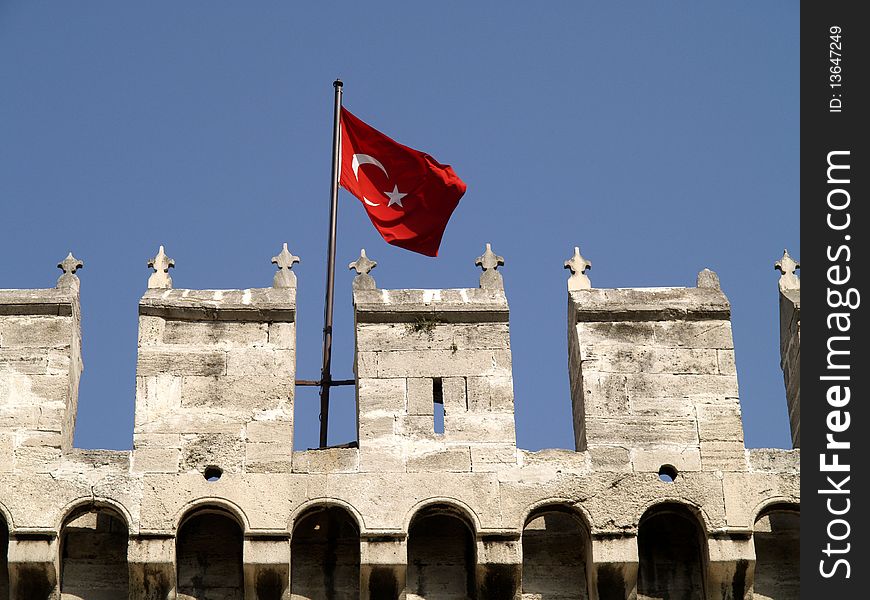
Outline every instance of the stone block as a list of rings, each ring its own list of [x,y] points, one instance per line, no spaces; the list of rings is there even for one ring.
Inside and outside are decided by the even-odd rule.
[[[255,420],[247,423],[246,428],[246,439],[250,442],[262,442],[291,443],[293,436],[293,423],[289,420]]]
[[[603,345],[584,346],[582,350],[585,369],[590,368],[595,371],[606,373],[646,373],[703,374],[719,374],[719,368],[716,349],[657,348],[649,346]]]
[[[663,374],[636,374],[628,379],[628,392],[631,397],[637,396],[650,398],[657,397],[684,397],[688,398],[699,397],[738,398],[737,378],[733,376],[719,375]]]
[[[63,436],[59,431],[55,432],[49,431],[25,431],[18,434],[18,446],[40,446],[61,449]]]
[[[19,445],[13,449],[15,460],[15,471],[20,472],[37,474],[44,473],[51,473],[55,471],[59,468],[62,455],[61,450],[59,445]]]
[[[47,431],[60,433],[64,430],[64,426],[68,416],[68,411],[66,407],[62,395],[59,400],[54,400],[50,402],[46,402],[40,405],[40,413],[36,428],[41,431]]]
[[[359,473],[381,474],[388,473],[401,473],[405,472],[405,463],[398,447],[387,446],[383,447],[377,446],[373,447],[369,446],[363,446],[361,442],[359,461]]]
[[[431,327],[418,331],[415,323],[369,323],[359,324],[357,328],[357,347],[362,350],[371,351],[422,350],[444,350],[453,351],[473,349],[510,349],[508,324],[504,323],[470,324],[436,323],[433,319]]]
[[[16,349],[0,348],[0,372],[5,371],[18,374],[31,375],[38,375],[48,373],[48,359],[44,354],[33,349]]]
[[[225,375],[227,371],[227,353],[222,351],[195,351],[168,350],[166,346],[161,346],[159,350],[153,350],[147,347],[140,348],[137,366],[137,375],[141,377],[164,375],[188,375],[211,376]]]
[[[633,346],[656,346],[662,348],[710,348],[733,349],[733,342],[730,322],[725,320],[715,321],[694,321],[677,320],[673,321],[626,321],[604,322],[582,322],[578,324],[581,339],[584,344],[596,345],[602,343],[621,343]]]
[[[139,315],[138,344],[140,347],[157,345],[163,343],[163,335],[166,322],[164,318],[155,316]]]
[[[409,438],[435,440],[440,438],[440,434],[436,434],[434,430],[434,414],[428,415],[410,415],[403,418],[399,418],[397,422],[396,433]]]
[[[69,348],[74,337],[74,322],[72,317],[50,316],[32,315],[34,316],[9,316],[0,318],[0,348],[55,348],[64,349]]]
[[[166,320],[162,339],[165,344],[210,347],[241,347],[264,346],[268,340],[268,324],[255,322],[210,321],[190,321]]]
[[[360,444],[381,438],[393,439],[396,433],[396,417],[391,415],[373,416],[361,414],[358,421],[359,427]]]
[[[292,452],[293,473],[350,473],[359,471],[360,451],[356,448],[326,448]]]
[[[46,351],[48,362],[46,370],[46,374],[51,375],[70,375],[71,373],[72,358],[69,353],[62,350],[54,349],[49,349]]]
[[[445,414],[456,414],[468,411],[468,404],[466,396],[466,379],[463,377],[448,377],[442,379],[442,397]]]
[[[134,435],[133,442],[134,449],[180,449],[182,442],[182,435],[177,433],[139,433]]]
[[[701,441],[722,441],[743,442],[743,430],[739,404],[736,398],[731,405],[697,403],[695,407],[698,423],[699,436]]]
[[[249,442],[244,445],[245,456],[244,461],[244,468],[247,473],[288,473],[292,471],[292,448],[289,443]]]
[[[418,455],[411,455],[406,458],[406,467],[408,472],[467,472],[471,471],[471,456],[469,447],[452,447],[429,453]]]
[[[247,348],[245,349],[232,349],[227,352],[227,366],[226,375],[231,376],[261,377],[266,376],[281,376],[290,378],[295,376],[295,350],[264,348]]]
[[[670,465],[676,468],[679,473],[701,470],[701,463],[700,450],[696,445],[687,447],[667,447],[635,448],[631,449],[631,461],[634,472],[651,472],[658,473],[662,465]]]
[[[788,474],[800,474],[800,449],[789,450],[781,449],[750,449],[748,452],[749,465],[750,471],[759,473]]]
[[[718,370],[720,374],[736,376],[737,373],[736,368],[736,363],[734,350],[717,350]]]
[[[295,379],[291,376],[281,376],[277,374],[272,376],[252,377],[239,376],[215,377],[187,376],[183,378],[181,389],[181,406],[187,408],[199,407],[230,411],[242,411],[247,412],[283,406],[293,399]]]
[[[362,351],[358,350],[355,354],[354,372],[359,381],[365,378],[374,378],[379,377],[378,370],[378,353]]]
[[[14,430],[24,428],[29,428],[33,429],[37,428],[40,416],[40,407],[37,405],[20,405],[6,406],[0,405],[0,428],[7,430]],[[0,392],[2,392],[2,381],[0,381]]]
[[[393,378],[391,379],[361,379],[358,383],[358,396],[362,411],[384,411],[397,413],[405,411],[408,404],[406,397],[406,378]],[[431,382],[429,386],[431,394]]]
[[[601,373],[588,369],[584,366],[582,381],[582,392],[584,412],[589,415],[610,415],[627,413],[629,409],[628,376],[623,374]]]
[[[276,348],[287,349],[295,349],[296,345],[296,328],[295,323],[278,322],[268,323],[268,344]]]
[[[700,446],[702,469],[706,471],[716,470],[725,471],[747,471],[748,463],[744,446],[742,441],[701,441]]]
[[[611,472],[632,472],[632,467],[629,449],[623,446],[601,445],[589,446],[587,451],[590,457],[594,469],[598,471]]]
[[[457,352],[447,351],[398,351],[378,353],[377,364],[378,377],[450,377],[480,375],[511,375],[511,361],[510,352],[506,350],[466,350]]]
[[[699,444],[695,419],[666,418],[655,420],[643,417],[630,416],[610,417],[586,416],[586,431],[587,441],[590,446],[601,444],[626,444],[629,439],[633,446],[643,446],[667,444],[686,446]]]
[[[135,423],[137,427],[141,424],[164,415],[169,415],[176,412],[181,408],[182,386],[182,377],[170,375],[156,375],[154,376],[137,376]]]
[[[681,397],[632,397],[629,402],[629,413],[633,415],[654,419],[665,418],[690,418],[694,419],[696,417],[695,404],[692,399]]]
[[[9,473],[13,471],[13,443],[14,439],[12,433],[0,431],[0,473]]]
[[[407,407],[408,414],[413,415],[428,416],[433,414],[434,392],[434,384],[432,378],[426,378],[415,377],[407,379]]]
[[[518,463],[518,458],[516,446],[503,444],[496,444],[486,445],[478,444],[471,447],[471,458],[472,470],[476,472],[488,472],[510,468],[516,468]]]
[[[207,466],[217,466],[225,472],[240,472],[245,459],[247,445],[239,434],[223,433],[186,434],[182,439],[180,472],[189,471],[203,472]]]
[[[147,447],[134,450],[133,454],[132,469],[135,472],[168,473],[177,473],[179,469],[181,454],[180,449],[170,448],[151,448]]]
[[[511,444],[516,444],[514,415],[510,413],[463,413],[455,414],[445,413],[444,436],[450,442],[489,443],[496,442]]]
[[[59,374],[57,375],[35,375],[28,378],[30,393],[33,398],[37,398],[44,401],[39,403],[45,408],[52,402],[58,402],[60,407],[65,407],[67,398],[69,394],[70,378],[68,374]]]

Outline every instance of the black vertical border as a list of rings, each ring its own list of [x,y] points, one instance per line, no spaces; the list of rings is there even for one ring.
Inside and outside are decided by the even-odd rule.
[[[870,429],[866,380],[870,364],[867,351],[866,312],[870,307],[870,295],[865,294],[870,267],[864,247],[870,243],[870,227],[866,209],[870,171],[867,149],[869,106],[866,81],[870,76],[870,19],[859,17],[869,10],[864,2],[818,1],[801,2],[801,110],[801,184],[802,290],[801,457],[801,599],[847,599],[867,597],[864,578],[870,570],[867,549],[870,533],[866,527],[867,493],[859,492],[870,484]],[[850,481],[841,487],[850,489],[850,494],[834,495],[819,492],[832,487],[826,478],[830,476],[840,484],[844,474],[820,471],[820,454],[833,451],[825,450],[828,412],[836,409],[828,404],[826,394],[831,383],[819,379],[827,373],[828,336],[845,334],[827,329],[829,314],[848,311],[851,319],[849,349],[850,403],[839,410],[849,410],[850,428],[836,435],[838,440],[850,441],[850,450],[840,451],[839,461],[850,465]],[[835,231],[828,226],[828,192],[843,185],[827,184],[828,152],[849,150],[850,183],[849,230]],[[855,309],[829,307],[827,290],[854,287],[861,293],[860,305]],[[842,88],[831,87],[831,27],[840,27]],[[835,264],[851,267],[850,282],[836,287],[828,281],[828,269]],[[829,539],[828,524],[839,517],[849,522],[849,537],[839,541]],[[831,577],[823,577],[821,570],[830,571],[838,557],[849,562],[849,578],[842,563]],[[849,498],[850,511],[838,517],[830,513],[826,502],[833,497],[834,509],[842,509]],[[847,263],[845,251],[836,262],[828,258],[842,245],[849,245],[851,256]],[[840,523],[833,525],[832,533],[839,538],[847,528]],[[832,112],[831,99],[842,99],[842,112]],[[829,542],[832,548],[849,552],[825,554]],[[843,212],[833,215],[842,222]]]

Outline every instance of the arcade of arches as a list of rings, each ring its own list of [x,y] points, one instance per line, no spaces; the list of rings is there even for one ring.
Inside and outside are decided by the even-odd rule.
[[[312,507],[297,518],[291,539],[290,570],[249,578],[243,560],[245,539],[242,526],[234,516],[217,508],[201,508],[183,520],[175,540],[177,595],[178,600],[244,600],[246,586],[254,587],[257,600],[285,600],[300,600],[398,597],[403,586],[408,600],[452,600],[496,598],[482,580],[485,571],[478,562],[478,543],[473,524],[460,510],[440,505],[424,508],[412,519],[407,538],[407,564],[404,583],[370,577],[361,595],[360,532],[354,516],[339,506]],[[528,517],[520,539],[522,558],[512,593],[526,600],[587,600],[590,596],[591,537],[583,520],[562,506],[540,507]],[[59,587],[61,600],[117,600],[132,598],[128,567],[128,529],[124,517],[110,508],[90,506],[77,509],[65,519],[59,537]],[[650,509],[640,521],[637,539],[638,554],[637,599],[642,600],[693,600],[706,596],[706,539],[703,524],[693,512],[681,505],[667,504]],[[774,506],[761,513],[755,523],[754,597],[763,600],[790,600],[799,598],[799,513],[796,506]],[[6,520],[0,520],[0,600],[10,598],[15,571],[7,562],[10,534]],[[624,597],[621,591],[604,589],[598,580],[599,598]]]

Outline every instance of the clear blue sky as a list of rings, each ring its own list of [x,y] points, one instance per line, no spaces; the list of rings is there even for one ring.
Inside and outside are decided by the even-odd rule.
[[[704,266],[716,270],[730,300],[747,446],[790,446],[778,345],[777,272],[772,268],[785,246],[799,258],[799,4],[794,1],[706,3],[692,2],[485,2],[388,3],[52,1],[0,1],[0,288],[52,287],[60,272],[54,266],[70,249],[87,264],[81,272],[85,363],[75,440],[78,447],[129,448],[132,442],[138,300],[147,285],[146,262],[162,243],[177,263],[172,275],[177,288],[269,287],[274,269],[269,261],[285,240],[302,261],[298,274],[298,377],[316,379],[319,374],[328,208],[333,78],[343,77],[348,109],[394,138],[452,165],[469,186],[444,236],[440,258],[430,259],[383,243],[355,198],[340,192],[334,376],[351,378],[353,325],[348,264],[364,246],[380,266],[372,273],[382,288],[475,287],[479,276],[473,262],[488,241],[507,262],[502,271],[510,304],[518,441],[523,448],[572,447],[566,347],[566,275],[561,265],[577,244],[594,266],[590,274],[596,287],[691,286]],[[317,445],[317,391],[303,388],[297,393],[296,448]],[[354,439],[353,391],[345,388],[334,394],[330,443]]]

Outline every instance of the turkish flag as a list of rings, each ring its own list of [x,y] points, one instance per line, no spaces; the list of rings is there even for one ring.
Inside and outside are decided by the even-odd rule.
[[[442,165],[427,154],[400,144],[365,123],[342,107],[341,112],[341,157],[340,184],[361,201],[372,223],[387,243],[430,256],[437,256],[439,245],[448,221],[467,187],[449,165]]]

